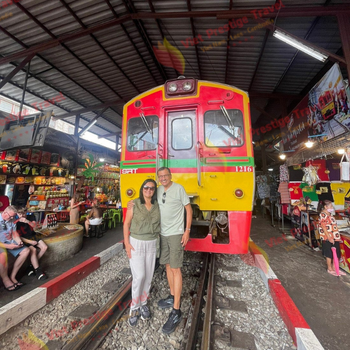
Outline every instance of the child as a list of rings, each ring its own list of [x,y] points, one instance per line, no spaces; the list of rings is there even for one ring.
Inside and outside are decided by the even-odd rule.
[[[28,276],[32,275],[37,276],[38,280],[44,280],[48,278],[46,274],[40,269],[38,260],[43,256],[47,249],[47,245],[41,240],[37,240],[35,231],[33,229],[36,225],[35,219],[32,215],[26,218],[26,211],[22,209],[17,212],[19,218],[16,222],[17,231],[25,245],[29,247],[30,251],[31,260],[31,264],[29,267]]]

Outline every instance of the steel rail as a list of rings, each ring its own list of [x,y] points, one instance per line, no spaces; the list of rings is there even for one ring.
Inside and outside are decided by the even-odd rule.
[[[64,346],[62,350],[94,350],[98,348],[104,339],[109,333],[116,323],[121,317],[131,301],[131,291],[132,277],[129,277],[128,279],[111,299],[96,313],[98,317],[92,322],[83,327],[77,335]]]
[[[200,314],[203,301],[203,297],[206,285],[208,268],[209,264],[209,254],[206,254],[204,260],[202,268],[201,275],[199,279],[195,303],[193,310],[191,324],[185,350],[192,350],[196,348],[196,345],[200,320],[199,314]]]
[[[212,340],[211,333],[211,329],[213,309],[214,284],[215,268],[216,256],[215,254],[211,254],[209,273],[208,279],[207,294],[207,298],[205,308],[205,315],[203,327],[203,332],[201,346],[201,350],[211,350],[211,341]]]

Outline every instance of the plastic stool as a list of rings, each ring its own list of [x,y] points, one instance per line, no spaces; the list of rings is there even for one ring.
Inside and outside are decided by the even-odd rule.
[[[105,231],[104,230],[104,224],[102,220],[101,224],[97,225],[89,225],[89,235],[90,237],[94,237],[101,238],[103,235]]]

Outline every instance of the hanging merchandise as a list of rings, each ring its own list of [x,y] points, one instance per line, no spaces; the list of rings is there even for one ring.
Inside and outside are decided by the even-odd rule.
[[[344,209],[349,211],[350,205],[350,191],[349,189],[345,196],[344,205]]]
[[[317,170],[313,165],[309,165],[309,166],[302,168],[304,175],[302,181],[302,182],[306,183],[310,186],[315,185],[318,181],[319,183],[319,178],[317,174]]]
[[[340,177],[341,181],[350,181],[350,164],[348,156],[346,153],[344,153],[341,159],[340,164]],[[343,161],[343,160],[345,156],[346,161]]]
[[[316,192],[318,196],[318,200],[321,201],[325,200],[329,200],[334,203],[334,199],[332,194],[331,185],[329,182],[323,183],[322,182],[317,184],[316,185]]]
[[[331,183],[331,187],[332,193],[334,200],[334,205],[339,206],[344,206],[344,202],[345,196],[350,189],[350,183]]]
[[[267,183],[267,179],[266,175],[258,175],[256,178],[257,187],[258,193],[260,199],[269,198],[270,194],[270,188],[268,184]]]
[[[317,202],[318,200],[318,196],[316,192],[316,185],[311,185],[311,186],[306,183],[301,183],[300,188],[302,189],[303,195],[304,198],[309,197],[310,200],[313,201]]]
[[[319,181],[325,182],[330,181],[329,178],[329,172],[327,171],[326,164],[326,160],[322,159],[319,159],[315,160],[311,160],[306,162],[306,167],[310,166],[311,165],[316,169],[318,177],[319,177]]]
[[[280,182],[278,189],[279,194],[280,192],[281,198],[281,203],[284,204],[289,204],[291,200],[290,193],[288,187],[288,183],[286,182]]]
[[[286,165],[280,165],[280,182],[287,182],[289,181],[289,177],[288,168]]]
[[[329,177],[330,181],[340,181],[340,165],[338,161],[334,159],[330,159],[326,161],[326,167],[329,172]]]
[[[300,189],[301,182],[290,182],[288,185],[289,190],[290,194],[291,201],[294,203],[296,201],[300,200],[303,196],[301,188]]]
[[[296,165],[295,165],[288,167],[289,175],[289,181],[296,181],[301,182],[303,177],[302,165],[300,164]]]

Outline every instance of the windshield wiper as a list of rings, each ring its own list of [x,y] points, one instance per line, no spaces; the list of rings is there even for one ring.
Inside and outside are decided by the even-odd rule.
[[[232,135],[234,131],[234,127],[235,128],[233,123],[232,122],[226,109],[223,105],[220,105],[221,110],[227,122],[229,127],[232,131]]]
[[[153,139],[153,131],[148,123],[147,119],[146,118],[142,112],[141,111],[140,116],[142,121],[148,133],[150,133],[152,137],[152,141]]]

